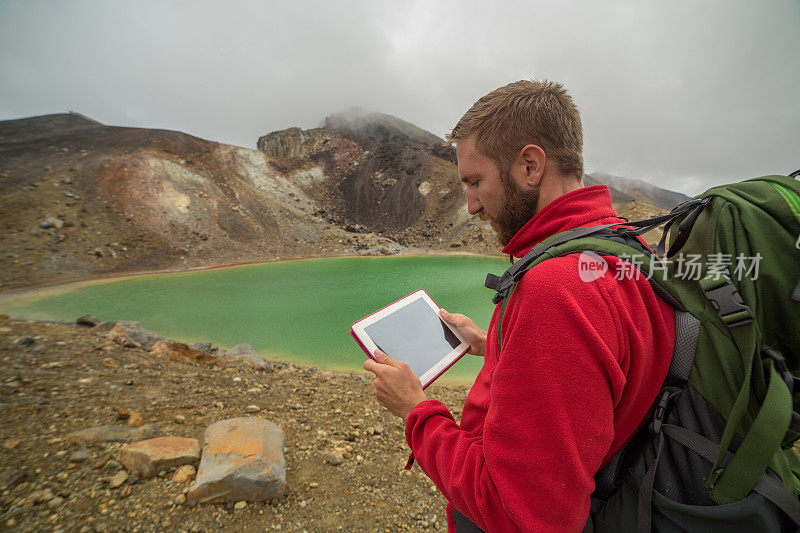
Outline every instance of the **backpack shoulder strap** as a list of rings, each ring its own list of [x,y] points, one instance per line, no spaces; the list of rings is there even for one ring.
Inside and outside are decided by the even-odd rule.
[[[619,257],[633,262],[646,271],[656,275],[647,278],[656,293],[677,309],[683,309],[666,278],[666,272],[652,263],[659,261],[648,248],[637,239],[638,231],[625,228],[613,230],[607,225],[589,228],[580,228],[557,235],[549,242],[543,243],[543,250],[533,250],[522,259],[518,261],[501,276],[487,275],[486,286],[498,292],[493,298],[494,304],[501,303],[497,330],[498,346],[502,345],[501,337],[502,319],[508,302],[515,288],[526,272],[547,259],[583,252],[592,252],[602,255]]]
[[[609,224],[590,227],[580,227],[557,234],[543,241],[534,247],[522,258],[516,262],[499,277],[491,273],[486,276],[485,286],[496,291],[492,301],[496,304],[506,297],[511,289],[527,271],[540,261],[545,254],[549,253],[549,258],[559,254],[553,254],[551,249],[573,242],[570,248],[574,251],[581,247],[574,247],[574,241],[587,237],[596,236],[610,240],[617,240],[617,237],[623,237],[627,239],[627,243],[638,252],[646,251],[646,255],[651,256],[651,252],[642,246],[638,239],[629,239],[623,236],[635,237],[643,234],[664,224],[670,224],[683,215],[703,207],[711,200],[703,198],[697,198],[681,203],[668,213],[640,221]],[[611,232],[605,231],[615,226],[628,226]],[[630,252],[620,252],[616,248],[605,255]],[[591,247],[586,250],[595,251]],[[603,253],[603,249],[598,252]]]

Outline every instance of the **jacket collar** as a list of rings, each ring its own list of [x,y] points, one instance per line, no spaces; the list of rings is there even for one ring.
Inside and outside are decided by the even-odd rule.
[[[547,238],[558,233],[579,227],[586,227],[614,222],[606,219],[613,218],[619,218],[612,206],[612,201],[609,189],[606,185],[600,184],[581,188],[560,196],[548,204],[538,212],[517,232],[501,252],[520,258],[524,256],[530,249]]]

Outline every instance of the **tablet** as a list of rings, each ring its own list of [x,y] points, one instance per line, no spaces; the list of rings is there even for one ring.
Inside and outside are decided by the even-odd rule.
[[[371,359],[376,347],[395,359],[407,363],[425,388],[443,373],[467,352],[469,345],[461,338],[453,327],[443,321],[438,314],[439,308],[424,290],[419,290],[352,324],[351,335]]]

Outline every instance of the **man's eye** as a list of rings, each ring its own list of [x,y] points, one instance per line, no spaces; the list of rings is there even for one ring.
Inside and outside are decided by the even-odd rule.
[[[479,182],[477,181],[472,181],[474,182],[470,182],[468,186],[471,187],[477,187]]]

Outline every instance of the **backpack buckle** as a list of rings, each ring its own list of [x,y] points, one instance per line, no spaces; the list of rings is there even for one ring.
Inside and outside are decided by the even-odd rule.
[[[503,300],[507,296],[510,289],[514,282],[507,270],[502,276],[497,276],[491,273],[487,274],[485,282],[485,286],[490,289],[494,290],[497,294],[494,295],[492,299],[493,303],[496,304]]]
[[[793,292],[792,296],[792,300],[800,302],[800,278],[799,276],[798,281],[798,282]]]
[[[779,352],[763,344],[762,349],[762,354],[773,360],[778,371],[789,389],[790,394],[794,393],[794,387],[795,379],[788,366],[785,357]]]
[[[672,398],[672,392],[668,390],[663,390],[660,395],[656,404],[650,428],[654,435],[658,435],[661,431],[667,408],[669,403]]]
[[[712,304],[716,310],[719,318],[729,327],[734,327],[749,324],[753,322],[753,316],[751,308],[745,304],[735,285],[727,277],[723,277],[721,281],[727,281],[727,283],[715,288],[707,290],[703,289],[704,295]]]

